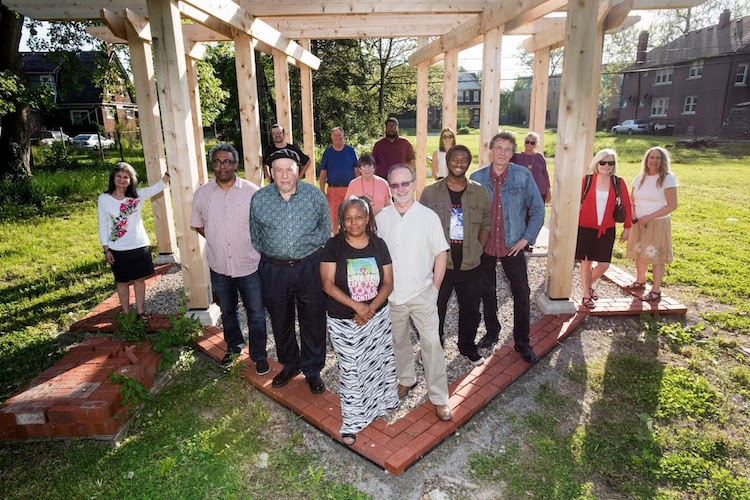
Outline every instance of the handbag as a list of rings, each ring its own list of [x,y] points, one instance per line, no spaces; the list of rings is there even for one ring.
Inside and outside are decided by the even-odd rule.
[[[614,183],[614,188],[616,196],[615,205],[613,212],[613,218],[616,223],[624,223],[626,218],[626,212],[621,200],[619,186],[619,178],[613,175],[612,179]]]

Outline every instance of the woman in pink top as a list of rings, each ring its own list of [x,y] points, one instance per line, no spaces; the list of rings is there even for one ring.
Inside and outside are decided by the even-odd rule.
[[[345,197],[347,199],[352,196],[356,196],[366,198],[372,207],[373,215],[379,213],[382,209],[391,204],[391,193],[387,181],[379,176],[375,175],[376,165],[374,157],[369,153],[365,153],[360,156],[358,165],[361,175],[350,182]]]

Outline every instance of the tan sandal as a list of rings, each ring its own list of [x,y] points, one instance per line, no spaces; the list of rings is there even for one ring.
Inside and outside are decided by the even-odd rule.
[[[346,434],[342,434],[342,442],[345,446],[349,447],[355,444],[356,440],[356,436],[355,434],[345,433]]]

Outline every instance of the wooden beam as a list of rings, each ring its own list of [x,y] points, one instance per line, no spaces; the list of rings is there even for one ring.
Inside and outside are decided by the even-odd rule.
[[[291,108],[288,65],[286,63],[286,56],[282,53],[278,51],[274,51],[273,55],[274,71],[274,81],[276,112],[276,123],[280,124],[285,128],[286,140],[289,144],[293,142],[293,134],[291,114]]]
[[[521,28],[529,23],[542,18],[547,15],[560,9],[564,9],[567,4],[567,0],[550,0],[546,2],[529,9],[525,11],[506,23],[505,27],[506,33],[511,33]]]
[[[429,83],[428,79],[429,71],[429,65],[426,61],[417,66],[417,98],[416,121],[416,165],[417,181],[416,185],[417,197],[418,199],[426,185],[426,164],[428,155],[427,146],[428,121],[429,101]],[[428,44],[427,37],[419,37],[418,42],[418,49]]]
[[[145,164],[149,184],[153,184],[163,176],[167,166],[163,141],[163,132],[156,88],[154,68],[151,45],[141,40],[133,26],[125,19],[121,18],[125,36],[128,40],[134,84],[138,109],[138,117]],[[165,189],[162,193],[152,199],[151,208],[153,216],[157,247],[159,254],[173,254],[176,246],[171,189]]]
[[[445,53],[444,62],[442,116],[442,128],[450,127],[455,132],[457,132],[458,72],[458,49],[453,49]]]
[[[287,38],[263,21],[250,15],[237,4],[229,0],[183,0],[182,2],[206,13],[233,27],[248,34],[252,37],[264,42],[281,52],[296,59],[306,65],[317,70],[321,62],[315,55],[303,49],[295,42]]]
[[[489,4],[482,13],[459,27],[435,40],[423,48],[418,50],[408,58],[409,65],[415,66],[421,62],[428,61],[439,54],[458,47],[482,35],[492,29],[500,27],[525,11],[542,5],[546,0],[499,0]]]
[[[255,54],[251,37],[243,32],[235,31],[234,45],[235,49],[235,63],[236,67],[240,125],[243,154],[243,161],[246,179],[261,187],[263,177],[261,144],[257,86],[257,69],[255,65]]]
[[[310,165],[307,170],[305,176],[306,182],[316,185],[315,133],[314,121],[312,70],[305,66],[300,66],[300,72],[301,101],[302,115],[302,121],[303,149],[306,155],[310,157]],[[301,40],[300,43],[305,49],[309,51],[311,47],[310,40]]]
[[[484,38],[483,55],[483,65],[481,85],[480,114],[481,123],[480,128],[480,141],[478,155],[481,166],[488,165],[491,161],[489,144],[493,136],[497,133],[500,116],[500,97],[502,57],[502,46],[503,28],[499,27],[487,32]]]
[[[551,18],[541,18],[523,25],[520,27],[515,29],[511,32],[507,30],[507,24],[506,27],[506,34],[511,35],[525,35],[532,36],[552,30],[557,30],[562,29],[564,34],[565,22],[566,22],[565,17],[553,17]]]
[[[549,224],[550,240],[547,260],[548,284],[547,294],[550,299],[570,299],[572,290],[572,282],[580,200],[581,171],[591,158],[590,152],[586,151],[587,137],[594,132],[589,105],[593,91],[593,78],[588,75],[598,74],[600,65],[595,61],[596,47],[595,37],[591,36],[596,30],[601,12],[597,0],[577,0],[568,4],[568,12],[566,30],[566,55],[561,82],[554,181],[552,204],[552,214]]]
[[[209,181],[207,169],[206,145],[203,131],[201,106],[199,84],[197,64],[197,60],[188,54],[194,50],[192,46],[185,44],[186,54],[187,81],[189,93],[192,124],[192,128],[195,144],[195,153],[198,175],[198,184],[203,185]]]
[[[550,62],[550,47],[545,47],[534,53],[534,61],[529,119],[529,129],[540,135],[539,144],[537,144],[537,151],[543,151],[544,133],[546,126],[546,113],[548,97],[549,66]]]
[[[182,263],[183,279],[190,309],[207,309],[211,302],[211,290],[208,266],[203,258],[205,243],[195,230],[190,227],[190,218],[193,196],[198,186],[199,177],[196,159],[196,150],[189,104],[190,100],[187,82],[187,71],[178,4],[178,0],[148,0],[148,17],[151,23],[156,80],[163,125],[167,160],[171,174],[171,187],[174,198],[174,211],[177,230],[176,234]]]
[[[101,19],[114,36],[121,39],[127,39],[125,21],[122,16],[106,9],[100,9]]]
[[[142,40],[150,42],[152,38],[150,24],[147,17],[130,9],[126,9],[123,11],[125,17]]]
[[[416,1],[408,2],[401,0],[379,0],[375,1],[361,0],[357,1],[345,0],[296,0],[292,2],[286,2],[275,0],[240,0],[239,4],[250,14],[258,17],[277,16],[301,16],[309,18],[313,16],[337,14],[384,14],[417,13],[425,14],[446,13],[458,14],[463,13],[479,13],[485,8],[487,0],[465,0],[449,2]],[[429,18],[424,20],[429,23]]]
[[[625,0],[625,1],[614,3],[608,13],[604,25],[604,30],[606,31],[613,30],[620,27],[626,20],[636,0]]]

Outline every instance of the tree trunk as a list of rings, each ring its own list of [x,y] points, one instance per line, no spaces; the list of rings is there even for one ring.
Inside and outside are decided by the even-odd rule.
[[[15,103],[15,111],[10,112],[0,118],[0,178],[9,178],[19,180],[25,179],[31,175],[30,118],[29,106],[19,99]],[[19,53],[19,46],[24,18],[0,3],[0,71],[8,70],[19,78],[21,82],[25,84],[25,77]]]

